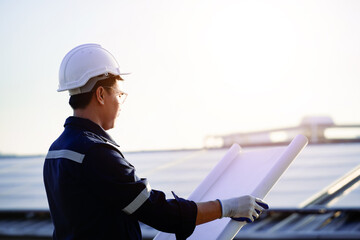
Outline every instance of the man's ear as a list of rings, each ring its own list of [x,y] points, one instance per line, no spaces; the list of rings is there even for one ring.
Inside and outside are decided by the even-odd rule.
[[[105,101],[104,100],[105,89],[101,86],[97,88],[95,92],[95,97],[97,101],[100,105],[104,105]]]

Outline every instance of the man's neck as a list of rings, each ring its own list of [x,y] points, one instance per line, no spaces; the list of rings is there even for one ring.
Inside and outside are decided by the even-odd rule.
[[[101,121],[99,117],[94,113],[96,111],[90,111],[87,109],[77,109],[73,111],[73,116],[82,118],[90,120],[95,123],[102,127]]]

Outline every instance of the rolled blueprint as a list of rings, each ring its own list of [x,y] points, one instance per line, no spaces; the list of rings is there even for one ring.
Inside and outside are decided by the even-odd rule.
[[[301,135],[297,135],[288,146],[273,166],[267,175],[264,176],[262,180],[258,185],[252,192],[251,195],[263,199],[275,184],[290,165],[291,163],[298,155],[307,144],[309,140],[305,136]],[[233,239],[240,230],[247,222],[239,222],[231,219],[218,237],[217,236],[217,240],[228,240]]]
[[[219,199],[225,199],[249,194],[263,199],[283,173],[306,145],[308,140],[305,136],[297,135],[288,146],[282,147],[272,147],[247,151],[242,151],[238,144],[234,144],[208,175],[191,194],[189,199],[198,202]],[[197,226],[193,233],[188,239],[191,240],[205,239],[212,240],[229,240],[234,238],[241,228],[247,222],[240,222],[226,218],[222,218],[208,223]],[[155,240],[166,240],[175,239],[175,235],[161,232],[155,238]]]

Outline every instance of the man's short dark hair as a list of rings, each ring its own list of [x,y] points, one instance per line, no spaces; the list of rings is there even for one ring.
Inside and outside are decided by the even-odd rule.
[[[90,102],[93,95],[97,88],[101,86],[104,87],[109,87],[114,86],[117,80],[117,76],[112,76],[108,78],[103,80],[98,81],[95,85],[90,92],[84,93],[79,94],[70,96],[69,103],[73,110],[78,109],[84,109]]]

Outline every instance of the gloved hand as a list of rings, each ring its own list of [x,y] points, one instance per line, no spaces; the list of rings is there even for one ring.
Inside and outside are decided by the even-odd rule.
[[[263,210],[269,208],[268,204],[262,200],[249,195],[239,197],[223,200],[219,200],[222,208],[222,217],[230,217],[235,220],[240,221],[253,222],[261,214]]]

